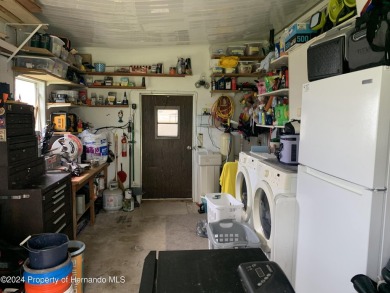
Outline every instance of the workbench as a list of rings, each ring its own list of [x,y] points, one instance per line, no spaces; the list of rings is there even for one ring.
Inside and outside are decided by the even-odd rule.
[[[239,264],[247,262],[268,260],[260,248],[247,248],[245,249],[230,249],[196,250],[160,251],[161,252],[151,251],[145,259],[139,292],[142,293],[184,292],[189,293],[208,292],[219,293],[237,293],[244,292],[237,270]]]
[[[77,222],[85,212],[89,209],[90,213],[90,224],[94,226],[95,220],[95,207],[94,203],[97,197],[95,193],[95,189],[94,180],[95,177],[102,172],[104,172],[104,182],[105,188],[107,185],[107,169],[109,165],[108,163],[104,163],[85,171],[79,176],[72,177],[72,196],[73,230],[73,239],[76,239],[77,229]],[[83,214],[77,214],[76,201],[76,195],[77,191],[81,189],[81,188],[88,183],[89,191],[89,202],[86,204],[85,209]]]

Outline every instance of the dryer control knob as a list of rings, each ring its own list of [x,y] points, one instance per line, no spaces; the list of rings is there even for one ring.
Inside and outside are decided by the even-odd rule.
[[[269,170],[265,169],[267,170],[264,170],[264,176],[267,177],[269,176]]]

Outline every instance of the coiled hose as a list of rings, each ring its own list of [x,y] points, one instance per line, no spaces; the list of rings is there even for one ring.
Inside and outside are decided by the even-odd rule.
[[[234,111],[234,103],[232,99],[228,96],[221,95],[217,100],[216,100],[212,106],[211,111],[211,113],[214,118],[222,123],[228,123],[229,120],[233,117]]]

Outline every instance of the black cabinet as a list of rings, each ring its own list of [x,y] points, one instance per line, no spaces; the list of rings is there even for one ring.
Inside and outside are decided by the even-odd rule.
[[[34,120],[34,107],[26,104],[16,103],[5,103],[4,107],[0,108],[0,211],[0,238],[14,244],[18,244],[29,235],[47,232],[59,232],[67,234],[72,239],[73,235],[72,230],[72,214],[71,177],[70,173],[58,173],[52,174],[46,173],[44,158],[38,155],[38,142],[35,133]]]
[[[44,159],[38,156],[38,145],[37,138],[35,134],[35,130],[34,107],[30,105],[18,103],[5,103],[0,110],[0,172],[3,176],[0,176],[0,191],[18,188],[24,188],[28,186],[37,178],[41,176],[45,173],[44,163]]]
[[[42,176],[33,184],[27,189],[17,189],[5,191],[0,191],[0,224],[1,238],[10,242],[16,245],[29,235],[47,232],[59,232],[67,234],[71,240],[72,238],[71,182],[71,174],[47,174]]]

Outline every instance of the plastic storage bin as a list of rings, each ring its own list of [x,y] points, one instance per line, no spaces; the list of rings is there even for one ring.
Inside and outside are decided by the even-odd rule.
[[[52,35],[50,36],[51,40],[50,50],[55,56],[59,57],[61,56],[61,52],[62,48],[65,44],[61,39],[55,36]]]
[[[34,69],[42,69],[47,71],[52,72],[55,62],[49,58],[43,57],[32,56],[18,55],[19,56],[15,56],[16,60],[15,65],[18,67],[22,67]]]
[[[237,222],[237,221],[229,219],[225,219],[217,222],[208,223],[207,228],[207,232],[209,243],[209,249],[215,249],[238,248],[260,248],[260,241],[258,237],[254,231],[246,224]]]
[[[264,56],[262,48],[262,44],[259,42],[257,43],[246,43],[245,46],[245,52],[246,56]]]
[[[231,45],[233,46],[228,46],[227,51],[226,49],[226,53],[227,55],[236,56],[244,56],[245,54],[245,46],[233,45],[235,46]]]
[[[207,203],[207,219],[209,223],[216,222],[225,219],[232,219],[238,222],[241,222],[241,212],[243,207],[243,203],[236,199],[232,195],[225,193],[212,193],[210,194],[206,194],[205,196]]]
[[[240,74],[247,74],[252,73],[253,67],[255,63],[256,62],[250,61],[239,61],[238,70]]]
[[[53,74],[58,76],[64,78],[66,77],[67,71],[69,65],[65,62],[59,59],[60,58],[55,58],[55,64],[52,72]]]

